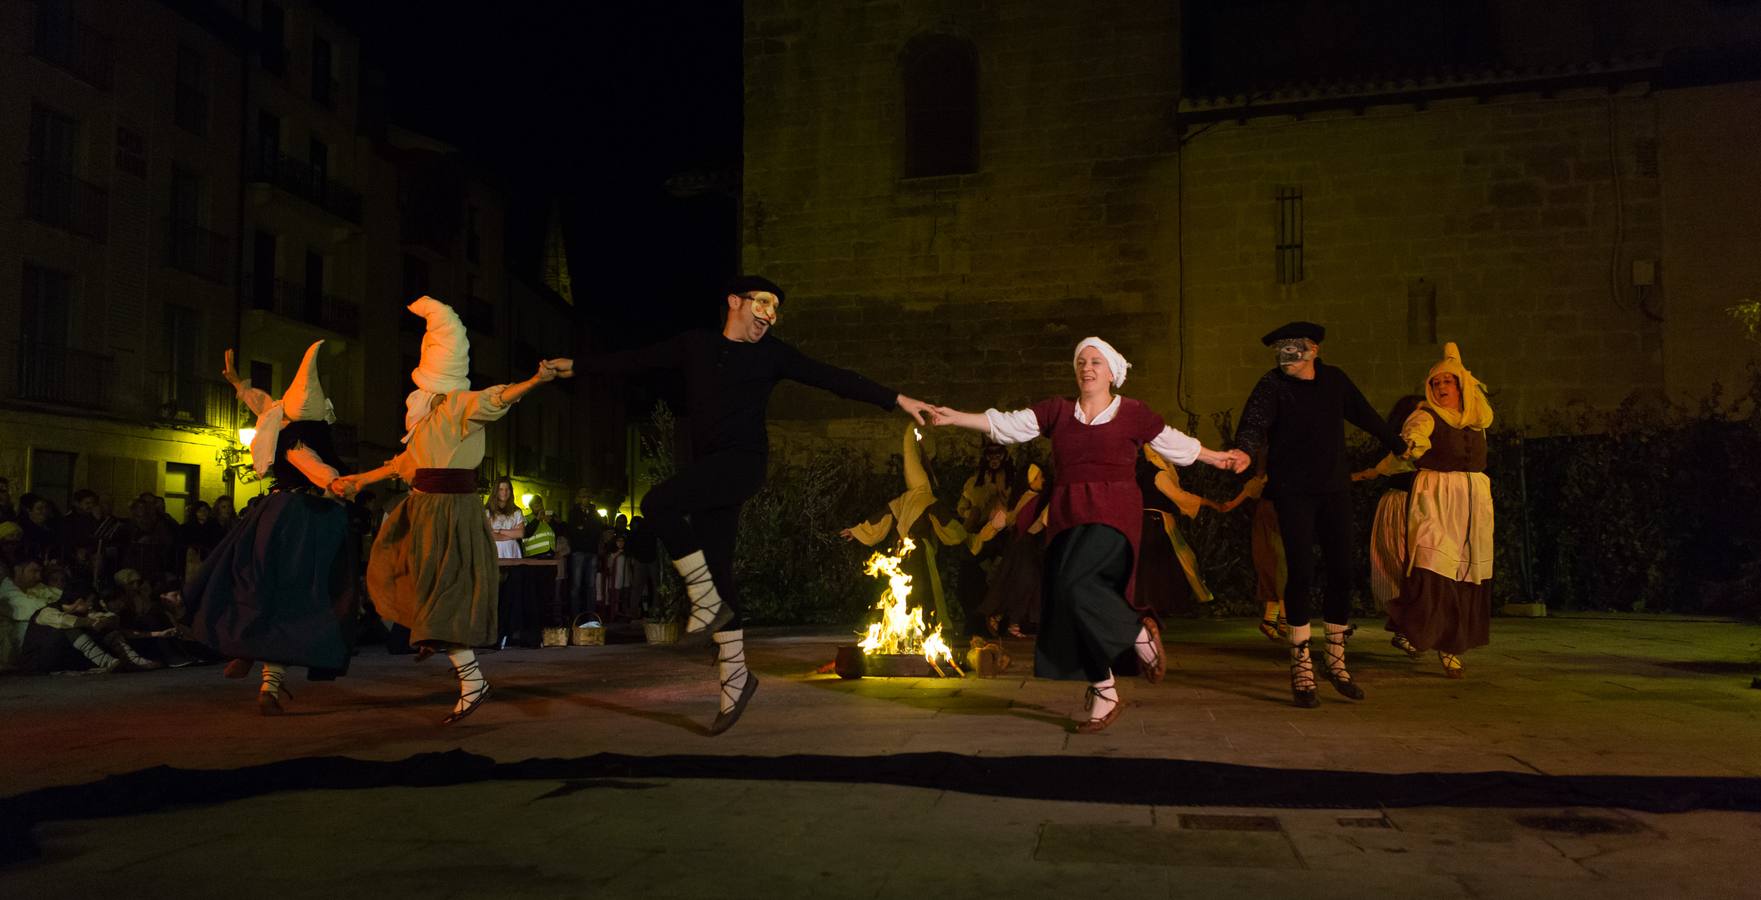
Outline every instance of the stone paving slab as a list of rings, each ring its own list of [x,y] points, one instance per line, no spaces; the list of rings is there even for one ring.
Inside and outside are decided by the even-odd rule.
[[[105,676],[0,679],[0,798],[161,766],[217,771],[324,756],[393,761],[456,748],[499,763],[611,753],[638,759],[683,755],[740,766],[792,754],[877,760],[946,752],[964,759],[1068,759],[1167,760],[1263,767],[1269,778],[1300,769],[1369,773],[1475,773],[1761,778],[1761,692],[1748,687],[1761,655],[1761,628],[1724,622],[1628,618],[1496,620],[1493,646],[1466,656],[1468,680],[1448,681],[1433,660],[1409,661],[1367,626],[1352,646],[1354,669],[1370,698],[1353,704],[1323,688],[1321,710],[1290,707],[1282,652],[1242,621],[1174,621],[1166,631],[1172,667],[1163,685],[1124,684],[1130,706],[1114,728],[1096,737],[1068,733],[1081,686],[1022,677],[845,681],[813,673],[843,637],[838,632],[754,631],[748,649],[764,685],[745,721],[723,737],[704,736],[716,693],[707,658],[633,644],[499,653],[483,657],[496,694],[475,717],[451,729],[435,727],[455,692],[445,665],[363,651],[350,677],[328,685],[294,681],[294,714],[271,720],[255,715],[252,684],[222,680],[214,668]],[[1310,809],[1295,795],[1265,809],[1078,802],[895,784],[672,776],[488,780],[439,786],[280,791],[123,816],[44,821],[34,832],[44,858],[0,869],[0,895],[41,897],[154,896],[633,896],[654,897],[1018,895],[1217,896],[1301,892],[1302,896],[1758,896],[1741,863],[1761,844],[1761,814],[1745,812],[1644,813],[1618,807]],[[1275,832],[1183,827],[1182,815],[1275,817]],[[1018,668],[1031,660],[1031,644],[1010,643]]]

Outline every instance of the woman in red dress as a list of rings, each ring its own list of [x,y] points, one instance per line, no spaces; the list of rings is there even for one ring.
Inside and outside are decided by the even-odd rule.
[[[1145,444],[1176,466],[1199,462],[1239,471],[1239,457],[1202,447],[1198,440],[1167,426],[1161,416],[1139,401],[1112,393],[1124,383],[1129,363],[1107,342],[1092,336],[1077,344],[1074,362],[1078,396],[1047,398],[1025,410],[964,413],[941,406],[932,411],[932,421],[981,431],[1003,445],[1044,437],[1051,439],[1058,478],[1049,496],[1044,609],[1036,647],[1035,674],[1041,677],[1089,682],[1085,703],[1089,718],[1075,726],[1078,733],[1097,733],[1110,725],[1122,710],[1113,670],[1138,667],[1151,683],[1161,680],[1165,666],[1159,628],[1152,611],[1133,605],[1133,567],[1142,528],[1143,499],[1135,476],[1135,464]]]

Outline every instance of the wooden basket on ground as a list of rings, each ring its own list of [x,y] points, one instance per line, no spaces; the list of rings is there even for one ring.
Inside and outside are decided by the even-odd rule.
[[[680,639],[681,624],[678,620],[660,622],[644,621],[644,634],[648,643],[655,644],[668,644],[675,643]]]

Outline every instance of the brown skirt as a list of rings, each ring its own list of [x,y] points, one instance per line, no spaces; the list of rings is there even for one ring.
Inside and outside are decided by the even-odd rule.
[[[469,646],[491,644],[497,635],[498,570],[495,549],[482,503],[475,494],[443,494],[413,493],[387,515],[374,542],[366,576],[369,594],[380,616],[410,629],[410,642],[432,641]]]
[[[1417,649],[1458,654],[1489,643],[1489,627],[1492,583],[1488,580],[1477,584],[1456,581],[1428,570],[1415,568],[1403,581],[1398,596],[1389,601],[1387,629],[1405,635]]]

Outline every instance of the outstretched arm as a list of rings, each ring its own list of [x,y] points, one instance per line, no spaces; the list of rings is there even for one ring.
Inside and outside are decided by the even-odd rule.
[[[240,378],[236,373],[234,351],[229,348],[224,353],[223,376],[233,388],[239,400],[244,403],[254,415],[260,416],[273,402],[272,398],[264,391],[253,387],[249,381]]]
[[[931,425],[948,425],[990,434],[992,430],[991,422],[986,413],[970,413],[960,412],[948,407],[931,407],[929,415]]]

